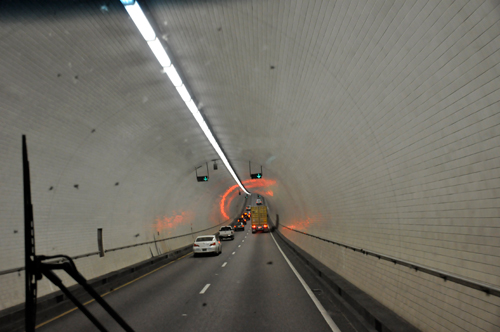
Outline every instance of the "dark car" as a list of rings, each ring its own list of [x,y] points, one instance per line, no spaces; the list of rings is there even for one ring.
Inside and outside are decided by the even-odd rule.
[[[245,227],[245,226],[244,222],[237,222],[234,227],[235,227],[235,231],[241,230],[244,231]]]
[[[247,222],[247,219],[245,218],[238,218],[237,223],[243,223],[245,226]]]

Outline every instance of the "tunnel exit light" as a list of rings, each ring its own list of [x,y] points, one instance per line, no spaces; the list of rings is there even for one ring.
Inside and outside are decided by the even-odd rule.
[[[189,110],[193,115],[198,124],[226,167],[227,169],[238,185],[246,194],[250,194],[243,185],[237,176],[214,136],[193,100],[182,79],[168,55],[165,48],[157,37],[151,25],[147,19],[138,2],[133,0],[121,0],[121,2],[144,38],[147,42],[160,64],[172,83],[176,88],[179,94]],[[208,177],[197,177],[199,182],[204,182],[208,181]]]

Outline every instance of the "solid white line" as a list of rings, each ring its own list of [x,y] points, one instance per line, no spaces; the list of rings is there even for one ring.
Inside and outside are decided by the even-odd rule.
[[[224,262],[222,266],[223,267],[225,267],[227,264],[227,262]]]
[[[234,255],[236,253],[234,252],[231,254]]]
[[[295,274],[318,309],[323,316],[325,320],[330,327],[332,331],[337,332],[341,332],[341,331],[326,311],[322,305],[300,275],[286,256],[276,241],[272,233],[270,233],[275,243],[292,270]]]
[[[209,288],[210,284],[206,284],[208,285],[204,285],[206,286],[201,290],[199,294],[204,294],[208,288]]]

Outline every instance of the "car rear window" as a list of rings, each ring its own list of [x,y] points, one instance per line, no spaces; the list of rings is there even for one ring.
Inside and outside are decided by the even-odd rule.
[[[196,241],[197,242],[206,242],[211,241],[215,238],[211,237],[199,237],[201,238],[197,238]]]
[[[224,231],[230,231],[231,229],[231,227],[229,227],[225,226],[227,227],[223,227],[219,230]]]

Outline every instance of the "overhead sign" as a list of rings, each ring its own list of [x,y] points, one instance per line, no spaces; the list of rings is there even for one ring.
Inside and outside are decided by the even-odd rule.
[[[209,179],[208,162],[206,164],[206,171],[207,175],[199,176],[198,173],[197,169],[203,167],[201,166],[195,167],[195,171],[197,180],[199,182],[207,182]]]
[[[263,173],[253,173],[255,174],[251,174],[251,178],[254,179],[261,179],[263,177],[262,174]]]

